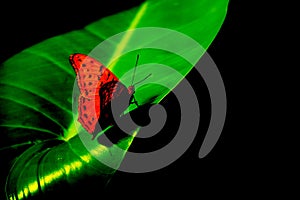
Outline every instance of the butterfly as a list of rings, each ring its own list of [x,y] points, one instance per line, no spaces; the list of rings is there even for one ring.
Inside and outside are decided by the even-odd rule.
[[[74,53],[69,56],[69,60],[76,74],[76,79],[80,94],[78,100],[78,120],[84,129],[89,133],[95,135],[99,129],[99,121],[105,121],[105,126],[114,125],[110,107],[112,101],[122,101],[122,99],[129,99],[129,103],[127,106],[134,103],[138,107],[139,105],[134,96],[135,88],[132,78],[132,84],[128,88],[119,80],[117,76],[99,61],[87,55],[80,53]],[[138,54],[134,71],[135,72],[139,57]],[[119,111],[123,111],[127,108],[123,107]],[[146,77],[142,81],[149,77],[151,74]],[[102,130],[106,127],[101,127]]]

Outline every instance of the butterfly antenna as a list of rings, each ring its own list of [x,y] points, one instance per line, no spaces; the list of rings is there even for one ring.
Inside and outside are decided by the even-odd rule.
[[[139,53],[137,56],[136,63],[134,69],[132,80],[131,86],[132,85],[133,85],[135,75],[138,62],[139,58]]]
[[[134,84],[132,85],[134,85],[138,84],[142,82],[151,76],[152,74],[151,73],[148,75],[143,79],[139,81]]]

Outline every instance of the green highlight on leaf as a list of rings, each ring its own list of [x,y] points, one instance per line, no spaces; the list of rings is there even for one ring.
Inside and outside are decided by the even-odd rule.
[[[202,55],[196,48],[188,47],[176,50],[177,54],[168,50],[167,44],[159,44],[167,47],[162,49],[146,48],[165,38],[170,40],[174,39],[168,35],[154,36],[150,34],[138,41],[136,31],[145,28],[161,28],[175,31],[190,38],[202,46],[203,50],[207,50],[219,31],[225,19],[229,0],[160,0],[146,0],[141,5],[98,20],[78,30],[73,31],[47,39],[24,50],[2,63],[0,70],[0,79],[1,91],[0,96],[1,118],[1,135],[0,150],[16,149],[25,145],[31,146],[17,158],[11,158],[7,162],[15,161],[6,179],[6,194],[8,199],[25,199],[31,196],[43,195],[58,189],[61,184],[75,184],[83,180],[87,177],[95,176],[99,178],[99,190],[106,184],[116,170],[103,164],[98,160],[113,160],[116,166],[120,165],[135,135],[123,139],[113,147],[95,146],[88,150],[83,144],[79,134],[85,134],[77,121],[77,116],[73,109],[73,95],[75,80],[75,74],[68,60],[70,53],[81,53],[94,55],[117,75],[128,88],[132,79],[130,70],[133,70],[137,54],[140,55],[139,64],[135,78],[136,81],[141,80],[151,73],[151,77],[146,80],[144,85],[136,90],[136,99],[142,104],[151,103],[156,104],[169,93],[192,68]],[[97,49],[98,45],[117,34],[126,33],[117,41],[108,41],[111,48],[107,50]],[[161,69],[165,65],[178,73],[170,73]],[[127,52],[133,45],[138,45],[140,49],[136,48]],[[152,82],[165,83],[168,87],[161,86]],[[113,152],[122,152],[117,155],[111,156]],[[116,147],[125,150],[123,151],[116,151]],[[175,42],[181,48],[180,40]],[[136,108],[130,107],[128,112]]]

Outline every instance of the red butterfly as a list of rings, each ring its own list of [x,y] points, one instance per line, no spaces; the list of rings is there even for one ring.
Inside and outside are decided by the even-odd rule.
[[[78,105],[78,114],[79,112],[78,120],[85,129],[91,134],[96,134],[97,129],[98,121],[104,118],[107,119],[109,124],[113,124],[111,120],[111,114],[106,110],[110,110],[110,104],[112,100],[121,99],[129,95],[129,104],[135,103],[138,107],[138,104],[134,96],[135,88],[132,80],[132,84],[127,89],[119,80],[113,73],[100,62],[93,58],[89,56],[79,53],[75,53],[70,55],[69,60],[74,69],[76,74],[76,78],[80,93]],[[136,68],[139,56],[138,54],[134,72]],[[101,127],[102,129],[107,127]],[[145,79],[149,77],[148,75]]]

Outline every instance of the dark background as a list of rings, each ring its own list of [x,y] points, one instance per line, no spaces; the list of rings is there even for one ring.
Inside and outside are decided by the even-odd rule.
[[[254,26],[248,18],[247,14],[248,6],[240,1],[231,1],[228,8],[228,13],[219,33],[209,48],[208,52],[218,67],[223,78],[227,94],[228,107],[225,125],[219,141],[211,152],[203,159],[197,158],[204,135],[200,133],[205,131],[209,122],[209,99],[205,84],[199,74],[193,70],[187,77],[202,101],[200,106],[202,118],[200,124],[199,133],[191,146],[183,156],[167,167],[154,172],[142,174],[132,174],[117,172],[108,185],[107,192],[112,196],[123,194],[132,195],[137,191],[149,197],[158,197],[162,195],[175,195],[179,194],[188,195],[209,195],[213,196],[218,195],[229,197],[250,196],[266,191],[265,186],[272,182],[273,177],[268,165],[264,165],[273,153],[269,151],[257,153],[261,146],[259,139],[253,140],[258,134],[257,127],[262,122],[253,116],[255,112],[252,105],[261,100],[253,98],[254,94],[249,74],[252,74],[251,67],[255,67],[252,62],[248,52],[253,36],[248,32]],[[135,5],[142,1],[116,1],[105,1],[106,6],[100,4],[105,2],[99,0],[97,5],[92,3],[84,2],[84,6],[74,2],[64,6],[57,2],[40,2],[36,3],[22,2],[17,3],[10,1],[1,9],[7,12],[1,12],[0,62],[28,47],[42,41],[47,38],[81,28],[93,21]],[[167,106],[177,106],[171,95],[165,101]],[[91,190],[91,194],[97,193]]]

